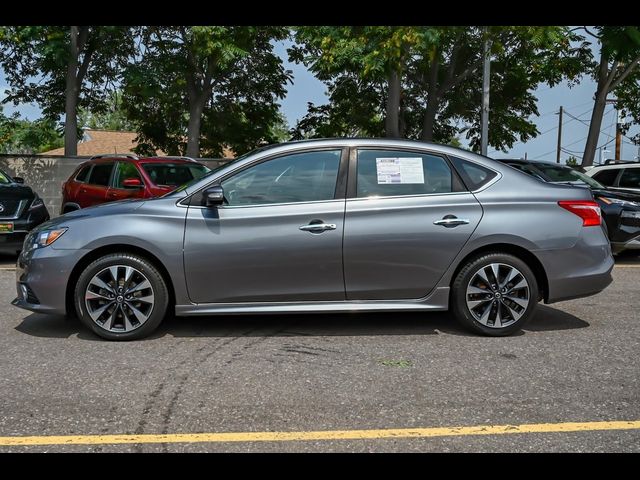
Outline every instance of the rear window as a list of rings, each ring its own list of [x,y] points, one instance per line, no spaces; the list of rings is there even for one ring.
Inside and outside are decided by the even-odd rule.
[[[111,174],[114,164],[115,163],[101,163],[94,165],[90,175],[88,183],[96,185],[107,186],[109,185]]]
[[[200,178],[211,169],[199,164],[181,164],[159,163],[146,163],[141,165],[154,184],[168,186],[178,186],[196,179]]]
[[[449,156],[450,159],[461,176],[464,182],[471,191],[476,190],[484,186],[497,176],[497,172],[472,162],[467,161],[457,157]]]
[[[621,169],[606,169],[595,173],[592,177],[602,184],[606,186],[613,186],[618,175]]]

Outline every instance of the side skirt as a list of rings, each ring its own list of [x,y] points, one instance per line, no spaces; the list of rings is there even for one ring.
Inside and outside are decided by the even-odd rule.
[[[449,293],[449,287],[438,287],[430,295],[422,299],[408,300],[388,300],[329,301],[311,302],[261,302],[239,303],[216,303],[181,305],[176,305],[175,310],[176,316],[184,316],[255,313],[298,313],[355,312],[396,311],[444,311],[448,309]]]

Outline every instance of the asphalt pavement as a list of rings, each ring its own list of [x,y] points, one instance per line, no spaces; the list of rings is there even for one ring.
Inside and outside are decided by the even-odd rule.
[[[505,338],[484,338],[465,332],[445,313],[378,313],[374,314],[233,316],[168,319],[149,340],[125,343],[104,342],[71,319],[27,313],[10,305],[15,293],[12,257],[0,259],[0,451],[165,451],[253,451],[570,452],[640,452],[640,255],[626,255],[618,259],[612,286],[597,296],[542,307],[522,334]],[[477,435],[468,427],[547,425],[523,430],[508,426],[504,434]],[[110,443],[110,434],[131,436],[125,443]],[[7,438],[25,438],[26,446],[9,446]],[[635,422],[630,428],[608,429],[620,421]],[[49,445],[53,436],[64,436],[58,441],[84,444]],[[292,432],[292,441],[269,432]],[[388,429],[400,429],[400,436],[390,435]],[[565,431],[568,423],[579,425],[572,431]],[[188,434],[209,434],[208,440]]]

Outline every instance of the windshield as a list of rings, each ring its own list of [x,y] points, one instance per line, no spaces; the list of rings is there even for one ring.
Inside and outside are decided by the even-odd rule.
[[[171,163],[144,163],[141,165],[154,184],[164,186],[176,186],[199,179],[211,170],[207,166],[195,163],[179,163],[175,164]]]
[[[12,181],[11,177],[4,172],[0,170],[0,184],[8,184],[12,183]]]
[[[187,189],[192,185],[203,179],[208,177],[214,174],[223,168],[236,163],[252,155],[271,148],[278,146],[278,144],[274,144],[272,145],[268,145],[255,149],[244,154],[209,171],[204,175],[199,178],[191,180],[181,185],[171,193],[180,192]]]
[[[594,179],[580,172],[569,167],[540,163],[534,163],[535,167],[543,172],[549,178],[551,182],[579,182],[584,183],[593,188],[605,188],[604,186]]]

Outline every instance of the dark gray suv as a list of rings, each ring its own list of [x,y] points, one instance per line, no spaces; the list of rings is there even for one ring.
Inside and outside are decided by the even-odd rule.
[[[171,309],[177,316],[267,312],[271,313],[405,310],[426,311],[450,310],[462,324],[478,333],[498,336],[513,333],[524,325],[541,299],[548,303],[595,294],[611,283],[612,255],[597,205],[587,189],[545,183],[485,157],[451,147],[401,140],[332,139],[287,143],[254,151],[161,198],[118,202],[72,212],[44,224],[27,236],[17,269],[17,297],[12,304],[37,312],[62,314],[75,312],[85,325],[104,338],[118,340],[141,338],[152,332]]]

